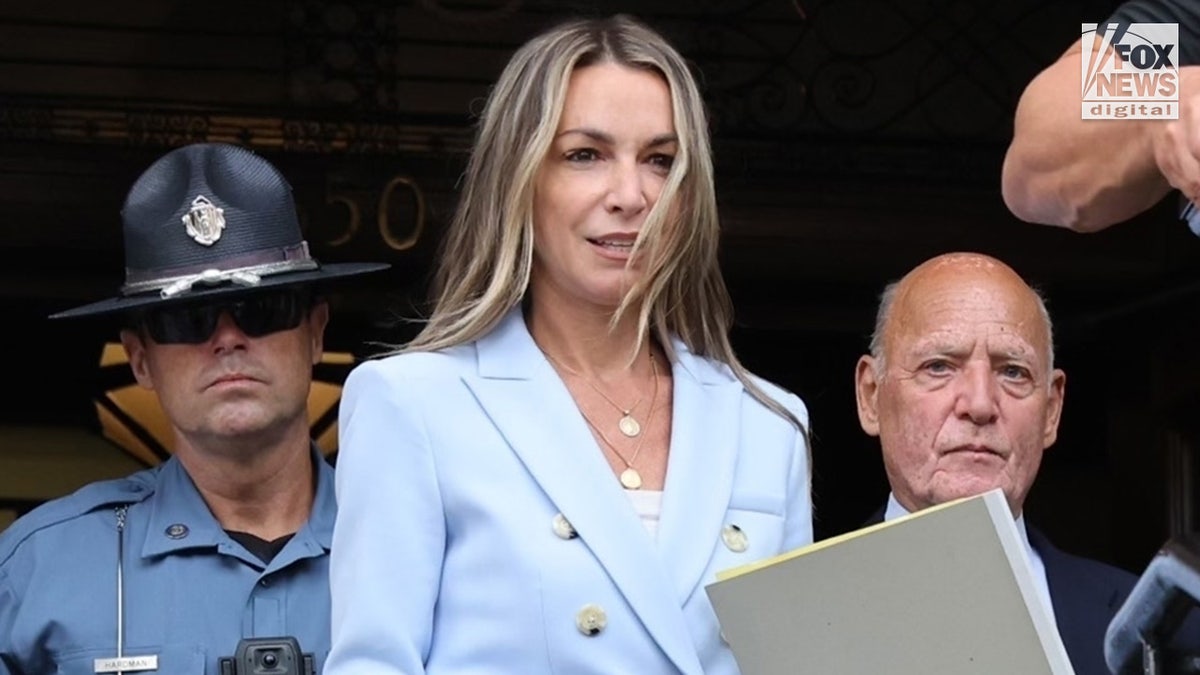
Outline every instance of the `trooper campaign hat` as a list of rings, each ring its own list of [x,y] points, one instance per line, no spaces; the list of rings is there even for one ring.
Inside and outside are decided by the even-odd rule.
[[[114,314],[172,303],[179,303],[288,285],[306,285],[389,268],[383,263],[321,264],[313,258],[302,236],[290,185],[273,165],[250,150],[229,144],[201,143],[175,149],[154,162],[133,184],[122,209],[126,280],[115,297],[60,312],[49,318],[62,318]]]

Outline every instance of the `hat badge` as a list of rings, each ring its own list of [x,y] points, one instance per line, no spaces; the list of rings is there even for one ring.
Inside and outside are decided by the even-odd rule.
[[[215,206],[204,195],[199,195],[192,201],[190,210],[182,218],[187,234],[198,243],[209,247],[218,240],[225,226],[225,221],[222,209]]]

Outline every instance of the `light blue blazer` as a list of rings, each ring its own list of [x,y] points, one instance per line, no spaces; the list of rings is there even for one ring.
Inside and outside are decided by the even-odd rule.
[[[722,570],[812,543],[810,473],[806,437],[787,421],[755,401],[725,367],[691,354],[676,340],[672,439],[657,541],[648,534],[609,467],[564,384],[532,340],[518,308],[478,342],[435,353],[413,353],[367,362],[353,370],[345,385],[340,412],[336,492],[339,505],[331,557],[332,645],[325,675],[413,673],[721,674],[738,672],[704,588]],[[766,390],[807,424],[805,407],[796,396],[763,382]],[[727,525],[741,528],[747,548],[725,544]],[[560,515],[572,525],[577,537],[565,530]]]

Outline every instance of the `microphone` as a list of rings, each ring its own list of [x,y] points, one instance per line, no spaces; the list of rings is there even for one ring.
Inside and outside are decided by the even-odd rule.
[[[1140,675],[1144,673],[1200,673],[1200,660],[1190,655],[1170,655],[1172,659],[1165,659],[1164,648],[1200,597],[1200,540],[1193,534],[1171,539],[1161,549],[1135,584],[1129,595],[1108,626],[1105,638],[1104,653],[1106,664],[1115,675]]]

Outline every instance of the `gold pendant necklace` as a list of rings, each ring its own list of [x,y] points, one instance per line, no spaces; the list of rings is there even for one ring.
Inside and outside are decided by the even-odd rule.
[[[646,438],[640,437],[631,457],[627,459],[580,407],[580,414],[599,437],[625,465],[625,469],[618,476],[620,484],[625,488],[631,490],[638,490],[644,485],[641,475],[634,466]],[[658,388],[657,369],[653,358],[651,358],[652,378],[654,382],[650,407],[650,412],[652,416],[656,401]]]
[[[617,425],[622,434],[630,438],[637,437],[641,432],[641,425],[632,413],[642,402],[641,396],[630,408],[625,408],[616,403],[589,378],[580,373],[569,368],[543,350],[543,352],[550,361],[559,368],[585,382],[607,402],[622,414]],[[649,360],[656,380],[655,362],[652,350],[649,350]],[[651,402],[651,411],[654,406]]]
[[[640,474],[633,468],[631,467],[624,470],[619,476],[619,480],[623,487],[627,489],[634,490],[640,489],[643,483]]]
[[[630,411],[624,411],[624,416],[618,421],[618,427],[623,434],[628,437],[635,437],[639,435],[641,430],[641,426],[635,418],[630,415]]]

